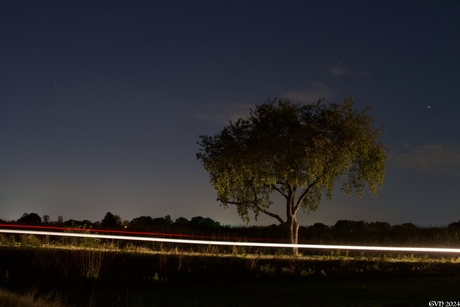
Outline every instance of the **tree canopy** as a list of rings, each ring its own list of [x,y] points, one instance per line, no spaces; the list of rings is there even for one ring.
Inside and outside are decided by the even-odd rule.
[[[254,211],[256,220],[260,212],[273,217],[288,228],[292,243],[296,243],[298,226],[296,215],[299,209],[309,212],[317,210],[323,195],[331,199],[334,185],[340,178],[343,191],[347,196],[355,192],[361,197],[366,186],[372,195],[376,195],[384,180],[386,155],[384,144],[377,141],[382,129],[374,129],[372,117],[367,114],[370,108],[358,112],[353,109],[354,103],[352,98],[345,98],[343,104],[334,103],[326,104],[321,100],[317,103],[306,105],[296,104],[284,99],[269,101],[250,110],[250,116],[245,119],[241,118],[223,129],[220,133],[214,136],[200,135],[198,159],[210,176],[210,181],[217,193],[218,199],[224,207],[235,205],[241,218],[248,223],[250,219],[249,213]],[[278,193],[286,199],[286,218],[269,210],[272,203],[271,197],[273,193]]]
[[[19,220],[18,218],[18,222],[22,223],[26,223],[37,224],[42,222],[42,220],[40,216],[36,213],[24,213],[22,217]]]
[[[120,216],[116,215],[114,215],[110,212],[107,212],[105,216],[102,220],[101,222],[101,226],[106,227],[116,227],[121,226],[122,222]]]

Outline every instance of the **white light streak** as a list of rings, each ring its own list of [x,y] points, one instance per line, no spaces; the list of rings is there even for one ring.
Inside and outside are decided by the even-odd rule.
[[[165,242],[187,244],[215,245],[230,246],[270,247],[279,248],[319,249],[333,249],[356,250],[379,251],[419,252],[452,253],[460,253],[460,249],[452,248],[436,248],[414,247],[397,247],[375,246],[360,246],[338,245],[325,245],[303,244],[271,243],[249,242],[212,241],[208,240],[198,240],[178,239],[164,238],[131,236],[109,235],[96,234],[74,233],[56,232],[36,231],[20,230],[0,229],[0,233],[27,234],[35,235],[54,236],[80,237],[89,238],[113,239],[120,240],[130,240],[156,242]]]

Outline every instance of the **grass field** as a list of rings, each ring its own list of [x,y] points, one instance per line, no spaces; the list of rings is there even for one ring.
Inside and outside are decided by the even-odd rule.
[[[169,285],[164,284],[140,289],[127,288],[122,290],[101,289],[96,288],[94,293],[91,289],[68,289],[65,293],[66,299],[54,299],[53,292],[37,297],[35,292],[24,295],[16,295],[0,289],[0,306],[60,307],[69,306],[144,306],[428,306],[429,301],[451,301],[459,299],[458,289],[460,278],[456,276],[439,277],[431,276],[423,277],[405,277],[379,279],[345,280],[290,281],[282,280],[271,280],[232,282],[204,283]],[[7,305],[7,298],[19,303]]]
[[[427,306],[430,301],[460,301],[460,258],[455,255],[332,251],[305,251],[300,255],[290,255],[283,250],[267,249],[250,249],[234,247],[196,246],[181,247],[176,245],[151,243],[142,245],[125,242],[86,238],[66,238],[60,239],[27,235],[0,235],[0,307],[35,307],[50,306],[55,307],[78,306],[189,306]]]

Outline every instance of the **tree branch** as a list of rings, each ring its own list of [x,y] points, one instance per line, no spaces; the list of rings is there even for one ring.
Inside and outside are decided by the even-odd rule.
[[[294,212],[297,212],[300,206],[303,201],[303,200],[306,196],[310,190],[318,181],[316,179],[314,182],[309,185],[308,186],[302,193],[299,197],[295,206],[294,207]]]
[[[259,210],[267,215],[272,217],[276,219],[283,225],[285,224],[285,220],[284,222],[283,219],[278,215],[270,212],[265,209],[261,208],[259,204],[254,204],[257,208]]]
[[[247,204],[253,205],[259,210],[265,214],[276,219],[282,224],[284,225],[285,223],[282,218],[278,215],[270,212],[263,208],[257,203],[253,202],[241,202],[225,201],[225,202],[218,198],[217,200],[222,202],[226,204],[230,204],[238,206],[243,205],[249,205]]]
[[[312,187],[316,185],[317,184],[319,179],[317,178],[322,178],[328,169],[328,167],[331,161],[329,160],[328,162],[327,160],[320,176],[315,179],[311,184],[309,184],[302,194],[299,197],[297,201],[297,204],[295,205],[294,212],[297,212],[303,200],[306,196]]]
[[[272,188],[276,191],[280,193],[281,195],[287,199],[288,197],[289,196],[280,189],[281,188],[276,187],[276,185],[271,185],[268,187]]]
[[[237,206],[250,204],[251,205],[256,205],[252,202],[248,202],[250,201],[244,202],[237,202],[229,201],[225,201],[219,198],[217,198],[217,201],[219,201],[225,204],[230,204],[237,205]]]
[[[259,202],[257,198],[257,192],[256,187],[254,184],[252,185],[254,196],[254,203],[253,203],[258,209],[259,210],[267,215],[272,217],[276,219],[282,224],[284,224],[284,222],[279,215],[272,213],[261,207],[260,208]]]

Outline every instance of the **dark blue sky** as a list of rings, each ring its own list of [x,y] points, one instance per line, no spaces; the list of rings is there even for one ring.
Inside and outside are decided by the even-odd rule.
[[[459,1],[155,1],[112,1],[5,1],[0,4],[0,219],[18,219],[24,212],[50,215],[51,218],[102,220],[107,210],[128,220],[142,215],[179,217],[208,216],[225,224],[242,224],[234,208],[220,208],[205,171],[196,159],[198,135],[218,133],[229,121],[248,114],[248,108],[276,97],[303,103],[315,102],[321,97],[330,102],[353,96],[357,110],[371,105],[376,126],[386,126],[382,139],[390,147],[385,183],[377,198],[344,197],[337,188],[332,201],[324,200],[317,212],[299,217],[303,226],[319,222],[331,225],[340,219],[388,222],[392,224],[412,222],[418,225],[444,225],[460,219],[460,34]],[[272,218],[260,216],[256,226],[276,223]],[[280,202],[273,210],[284,213]]]

